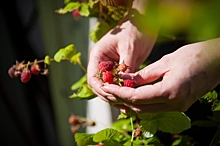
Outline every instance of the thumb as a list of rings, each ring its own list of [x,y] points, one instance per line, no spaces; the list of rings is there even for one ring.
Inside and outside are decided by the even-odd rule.
[[[132,76],[134,77],[130,77],[135,81],[135,83],[138,87],[139,85],[148,84],[154,82],[163,77],[168,70],[166,68],[167,65],[166,65],[162,62],[160,60],[147,66],[141,70],[137,72]]]

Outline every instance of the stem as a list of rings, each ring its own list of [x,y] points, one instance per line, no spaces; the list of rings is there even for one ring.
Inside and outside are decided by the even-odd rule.
[[[132,129],[132,133],[131,142],[131,146],[133,146],[134,133],[133,118],[131,116],[130,119]]]
[[[79,65],[86,74],[87,72],[86,68],[82,65],[82,64],[81,60],[78,60],[78,63]]]
[[[219,127],[216,132],[209,146],[213,146],[215,140],[217,136],[220,131],[220,125],[217,127]]]

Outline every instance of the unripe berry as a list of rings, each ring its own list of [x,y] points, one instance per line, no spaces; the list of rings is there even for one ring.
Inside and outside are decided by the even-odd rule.
[[[29,69],[25,68],[24,69],[21,74],[21,81],[24,83],[28,82],[31,78],[31,73]]]
[[[124,63],[119,64],[118,69],[117,67],[118,71],[125,72],[128,66],[123,62]]]
[[[34,75],[38,75],[40,73],[41,69],[40,65],[38,63],[34,63],[33,65],[32,63],[31,69],[31,73],[36,74]]]

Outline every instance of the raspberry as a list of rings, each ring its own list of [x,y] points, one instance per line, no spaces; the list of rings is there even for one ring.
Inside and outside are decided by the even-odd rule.
[[[78,125],[80,123],[79,118],[76,117],[72,115],[69,117],[69,123],[74,125]]]
[[[31,77],[31,73],[29,69],[26,68],[22,71],[21,76],[21,80],[24,84],[25,83],[29,81]]]
[[[100,143],[95,146],[104,146],[104,143]]]
[[[117,67],[118,71],[125,72],[128,66],[123,62],[124,63],[119,64],[118,69]]]
[[[32,64],[30,71],[31,69],[31,73],[36,74],[34,75],[38,75],[40,73],[41,69],[40,65],[36,63]]]
[[[114,77],[114,76],[111,72],[107,71],[105,72],[104,72],[102,77],[103,81],[108,83],[111,84],[113,83]]]
[[[8,73],[11,78],[15,78],[16,77],[15,74],[16,71],[14,66],[13,66],[9,68]]]
[[[99,70],[103,72],[107,71],[111,71],[114,67],[114,63],[111,61],[103,61],[99,63]]]
[[[79,18],[81,16],[79,10],[77,9],[73,11],[72,14],[74,18]]]
[[[134,82],[132,80],[128,79],[127,79],[123,81],[123,86],[134,88]]]

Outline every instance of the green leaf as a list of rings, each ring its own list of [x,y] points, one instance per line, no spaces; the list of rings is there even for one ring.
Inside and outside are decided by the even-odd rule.
[[[89,5],[86,3],[81,3],[81,6],[80,11],[79,11],[81,16],[83,16],[88,17],[90,13],[89,10]]]
[[[61,48],[60,50],[59,48],[59,51],[55,53],[54,58],[54,59],[56,62],[60,62],[65,56],[65,48]]]
[[[107,23],[104,21],[99,21],[101,22],[97,22],[95,27],[94,28],[90,33],[90,39],[95,42],[96,42],[102,38],[112,27]]]
[[[152,134],[154,134],[157,132],[155,131],[160,131],[170,133],[179,133],[185,130],[190,128],[191,126],[190,120],[184,113],[180,112],[164,112],[166,113],[150,114],[138,114],[138,117],[142,120],[140,121],[142,128],[143,129],[148,131]]]
[[[65,7],[55,11],[57,13],[61,14],[65,14],[69,12],[71,12],[76,9],[80,9],[78,8],[82,5],[78,2],[72,2],[68,3]]]
[[[50,56],[46,55],[48,56],[45,56],[44,61],[45,64],[50,65],[51,61],[50,60]]]
[[[158,126],[156,120],[142,120],[140,121],[141,129],[148,131],[150,134],[155,134],[157,132],[158,128]]]
[[[122,135],[121,133],[116,130],[111,128],[107,128],[107,129],[102,130],[95,134],[93,138],[94,141],[96,142],[100,142],[110,140],[114,140],[118,138],[118,137]]]
[[[126,113],[120,112],[120,114],[119,114],[117,119],[124,119],[128,118],[128,115],[124,114]]]
[[[78,53],[74,55],[70,58],[70,62],[76,64],[78,63],[81,58],[81,53],[79,51]]]
[[[94,134],[79,133],[76,133],[75,136],[75,140],[77,144],[77,146],[82,146],[91,145],[95,145],[99,143],[93,141],[93,136]]]
[[[82,77],[76,82],[71,86],[71,90],[75,90],[81,87],[82,85],[83,84],[87,82],[87,75],[86,74]]]
[[[123,146],[121,143],[115,140],[106,140],[103,142],[105,146]]]
[[[71,98],[83,99],[87,99],[88,100],[96,97],[96,96],[93,92],[91,88],[88,84],[82,84],[82,85],[79,89],[77,93],[73,93],[70,97]]]
[[[216,100],[213,104],[212,106],[212,110],[215,111],[220,111],[220,100]]]
[[[74,55],[76,54],[76,48],[74,44],[71,44],[65,47],[65,58],[69,59]]]
[[[130,123],[130,119],[121,119],[116,121],[112,124],[112,128],[117,130],[121,132],[126,131],[132,131],[132,128]]]

